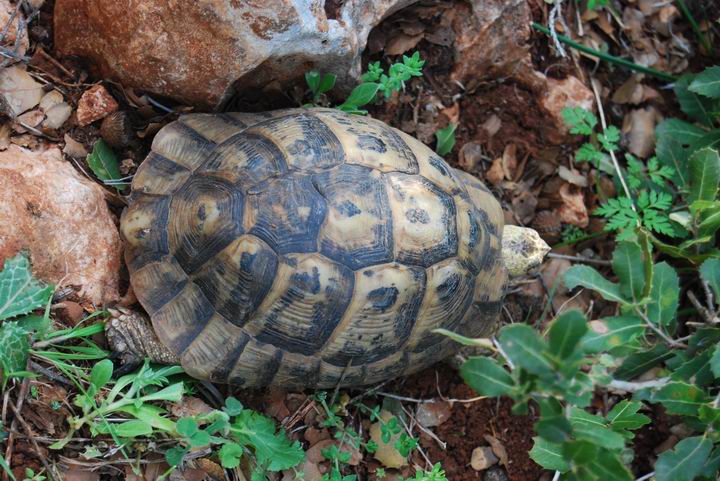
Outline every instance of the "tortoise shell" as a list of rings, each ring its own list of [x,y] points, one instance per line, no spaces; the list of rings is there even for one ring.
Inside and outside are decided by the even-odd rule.
[[[415,372],[457,351],[457,343],[432,331],[439,327],[471,337],[489,333],[499,313],[506,276],[500,253],[503,217],[500,205],[479,180],[453,168],[421,142],[376,120],[331,109],[292,109],[259,114],[191,114],[166,126],[155,137],[152,150],[133,178],[130,205],[122,217],[121,228],[126,244],[126,260],[135,294],[149,314],[160,341],[180,357],[183,368],[194,377],[246,386],[327,387],[368,384]]]

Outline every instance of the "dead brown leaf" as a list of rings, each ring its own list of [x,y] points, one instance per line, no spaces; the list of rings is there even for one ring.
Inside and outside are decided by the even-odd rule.
[[[406,53],[409,50],[414,48],[423,38],[424,34],[422,33],[414,35],[410,35],[403,33],[398,33],[388,41],[384,51],[388,55],[398,55]]]
[[[563,222],[568,224],[575,225],[582,228],[587,227],[589,220],[588,212],[584,202],[584,195],[581,188],[568,183],[563,183],[559,190],[559,195],[562,203],[558,210],[558,214]]]
[[[178,418],[198,416],[210,413],[213,409],[201,399],[191,396],[185,396],[177,403],[173,403],[170,408],[171,413]]]

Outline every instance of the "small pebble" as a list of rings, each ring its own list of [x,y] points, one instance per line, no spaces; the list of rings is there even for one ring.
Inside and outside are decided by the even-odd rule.
[[[479,471],[485,470],[494,465],[498,463],[498,459],[493,452],[491,447],[487,446],[482,446],[474,449],[471,456],[471,466],[474,470]]]
[[[508,481],[508,476],[504,469],[500,467],[493,467],[484,472],[483,481]]]
[[[433,427],[438,426],[446,421],[451,416],[452,408],[448,402],[435,402],[433,403],[424,403],[419,405],[416,414],[416,418],[419,424],[425,427]]]

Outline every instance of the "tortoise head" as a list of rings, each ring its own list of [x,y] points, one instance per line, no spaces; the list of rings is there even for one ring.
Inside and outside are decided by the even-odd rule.
[[[551,249],[549,245],[543,240],[535,230],[513,225],[505,225],[503,229],[502,240],[502,257],[508,273],[512,277],[517,277],[525,274],[542,263],[544,257]]]

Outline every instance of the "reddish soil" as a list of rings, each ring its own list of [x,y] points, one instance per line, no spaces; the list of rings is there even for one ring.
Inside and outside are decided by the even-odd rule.
[[[543,469],[531,460],[528,453],[532,447],[533,425],[535,420],[532,415],[520,416],[511,414],[512,401],[506,398],[481,400],[470,403],[454,403],[451,416],[448,420],[433,430],[439,439],[447,443],[447,449],[443,450],[435,441],[426,436],[421,436],[421,445],[433,462],[441,462],[449,480],[482,480],[482,473],[474,470],[470,465],[471,453],[476,447],[489,445],[484,436],[489,435],[498,439],[506,449],[508,455],[507,472],[509,481],[535,481],[542,475]],[[398,392],[418,398],[430,398],[438,396],[438,388],[445,398],[456,399],[468,399],[478,396],[462,380],[450,366],[442,364],[432,368],[407,378]]]

